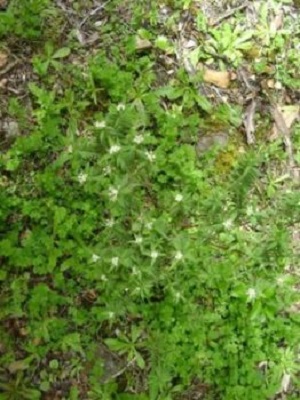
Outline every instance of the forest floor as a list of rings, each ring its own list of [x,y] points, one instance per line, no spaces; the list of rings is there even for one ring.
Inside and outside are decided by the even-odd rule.
[[[0,364],[0,400],[117,399],[148,400],[267,400],[300,398],[300,295],[300,56],[300,10],[298,1],[176,0],[157,1],[33,0],[25,2],[0,0]]]

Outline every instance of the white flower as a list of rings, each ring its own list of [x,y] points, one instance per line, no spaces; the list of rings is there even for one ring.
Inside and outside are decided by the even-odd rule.
[[[231,229],[233,225],[233,221],[230,219],[226,220],[223,224],[224,228],[229,230],[230,229]]]
[[[135,243],[137,244],[141,244],[143,242],[143,238],[140,236],[136,236],[135,239]]]
[[[145,225],[146,229],[151,230],[153,226],[153,222],[147,222]]]
[[[158,256],[159,255],[157,251],[152,251],[150,257],[151,255],[151,257],[154,261]]]
[[[256,290],[253,288],[249,288],[246,293],[247,295],[248,302],[249,301],[251,301],[255,299],[256,297]]]
[[[119,145],[112,145],[109,150],[110,155],[111,154],[114,154],[119,152],[121,148]]]
[[[115,187],[110,187],[109,190],[109,196],[111,200],[112,202],[113,200],[113,202],[117,200],[119,190],[118,192],[118,189],[114,188]]]
[[[179,261],[183,259],[183,255],[181,251],[177,251],[175,254],[175,260]]]
[[[111,262],[112,266],[117,267],[119,264],[119,257],[113,257],[111,260]]]
[[[87,180],[88,176],[86,173],[80,173],[77,178],[78,178],[78,180],[80,184],[84,184]]]
[[[247,206],[246,211],[246,215],[249,216],[253,215],[254,213],[254,208],[251,206]]]
[[[71,145],[70,144],[67,148],[67,152],[70,153],[74,152],[73,151],[73,146]]]
[[[112,171],[110,166],[105,166],[107,167],[103,168],[103,172],[104,176],[109,175],[110,175]]]
[[[119,103],[117,106],[117,111],[121,111],[125,110],[125,105],[123,103]]]
[[[108,312],[108,316],[110,320],[111,319],[114,317],[115,313],[113,312]]]
[[[94,263],[98,261],[100,258],[101,257],[95,254],[92,255],[92,260]]]
[[[113,227],[115,223],[114,219],[107,219],[105,223],[106,226],[111,228],[112,227]]]
[[[94,125],[96,127],[94,128],[101,129],[106,127],[106,123],[103,119],[103,121],[95,121]]]
[[[282,285],[283,285],[286,279],[286,277],[284,276],[280,276],[276,278],[276,280],[277,284],[281,286]]]
[[[153,153],[155,152],[150,151],[146,151],[145,154],[148,160],[151,162],[155,161],[156,157],[157,156]]]
[[[144,136],[140,134],[138,135],[136,135],[133,140],[133,142],[137,144],[141,144],[144,140]]]
[[[102,274],[101,276],[101,280],[105,282],[106,280],[107,282],[107,278],[106,275]]]
[[[179,193],[175,195],[175,201],[177,202],[181,202],[183,199],[183,195]]]

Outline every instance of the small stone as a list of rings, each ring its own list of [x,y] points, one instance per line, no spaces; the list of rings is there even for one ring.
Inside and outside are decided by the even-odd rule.
[[[6,0],[0,0],[0,9],[3,10],[7,7],[7,5],[8,1]]]
[[[184,48],[189,49],[197,47],[197,41],[193,39],[189,39],[191,40],[187,40],[184,44]]]
[[[20,135],[20,131],[18,123],[15,121],[7,121],[7,120],[2,123],[3,131],[4,129],[5,133],[7,138],[12,139],[17,137]]]
[[[121,371],[125,364],[123,358],[118,356],[115,352],[111,350],[106,346],[102,344],[99,344],[96,349],[94,355],[95,353],[95,359],[91,361],[93,363],[100,359],[102,363],[102,371],[101,376],[99,373],[99,380],[102,384],[113,380],[120,370]]]
[[[204,69],[203,76],[203,80],[207,83],[209,83],[221,88],[225,89],[229,87],[231,79],[231,77],[230,72],[226,71],[218,71],[210,69]]]
[[[211,149],[216,146],[220,148],[225,148],[228,143],[228,134],[227,134],[223,132],[219,132],[217,133],[199,137],[198,142],[196,146],[196,151],[198,156],[200,156]]]
[[[144,39],[138,36],[136,38],[136,49],[137,51],[141,51],[146,50],[151,48],[152,46],[151,42],[148,39]]]
[[[6,87],[8,80],[5,78],[4,78],[0,80],[0,89],[2,89]]]

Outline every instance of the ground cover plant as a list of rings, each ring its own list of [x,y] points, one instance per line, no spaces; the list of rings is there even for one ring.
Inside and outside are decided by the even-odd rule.
[[[0,3],[0,34],[1,146],[0,169],[0,399],[99,399],[166,400],[171,399],[238,400],[299,399],[299,382],[299,164],[300,160],[299,91],[299,16],[297,4],[291,1],[245,2],[216,2],[176,0],[160,4],[150,1],[77,2],[28,0],[23,4],[13,1]]]

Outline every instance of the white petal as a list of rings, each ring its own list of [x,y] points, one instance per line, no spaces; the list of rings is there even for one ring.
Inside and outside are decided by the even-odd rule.
[[[92,256],[92,260],[93,262],[97,262],[100,258],[98,255],[94,254]]]
[[[105,128],[106,126],[106,122],[104,121],[96,121],[94,124],[95,128],[100,129]]]
[[[175,201],[177,202],[181,202],[183,199],[183,195],[179,193],[175,195]]]
[[[249,288],[246,293],[248,298],[248,301],[251,301],[255,299],[256,297],[256,290],[253,288]]]
[[[113,257],[111,260],[112,265],[116,267],[118,266],[119,262],[119,257]]]
[[[183,255],[181,251],[177,251],[175,255],[175,260],[179,261],[183,259]]]
[[[117,110],[120,111],[125,110],[125,105],[123,103],[119,103],[117,106]]]

